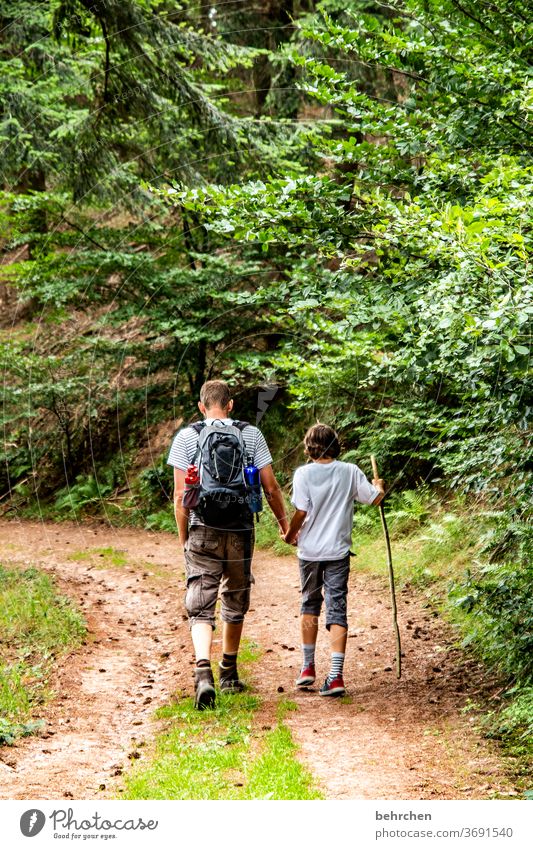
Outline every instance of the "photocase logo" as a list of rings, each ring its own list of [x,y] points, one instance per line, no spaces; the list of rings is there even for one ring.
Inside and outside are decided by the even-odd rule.
[[[21,816],[20,823],[20,828],[23,835],[27,837],[33,837],[40,833],[44,826],[46,821],[45,813],[37,809],[30,809]]]
[[[257,402],[256,426],[257,426],[273,402],[281,387],[275,383],[268,383],[259,387]]]

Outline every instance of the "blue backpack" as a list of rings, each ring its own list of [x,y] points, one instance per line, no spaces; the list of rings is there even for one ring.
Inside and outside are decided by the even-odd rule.
[[[247,457],[242,431],[248,426],[247,422],[235,421],[231,424],[226,424],[218,419],[211,424],[200,422],[190,425],[198,435],[198,445],[193,462],[198,467],[200,482],[199,499],[195,511],[205,525],[223,530],[230,529],[245,529],[253,526],[253,515],[249,506],[249,494],[244,473]]]

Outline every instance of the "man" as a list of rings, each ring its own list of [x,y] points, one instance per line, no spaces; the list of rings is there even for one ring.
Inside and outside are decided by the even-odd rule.
[[[222,638],[223,657],[219,667],[221,692],[237,692],[244,689],[237,672],[237,659],[244,618],[249,608],[251,584],[254,580],[251,571],[251,561],[254,541],[253,514],[245,509],[235,526],[225,529],[206,524],[194,509],[188,510],[182,503],[187,467],[196,460],[201,430],[196,426],[188,426],[179,431],[173,441],[167,462],[174,467],[174,507],[180,540],[185,556],[187,587],[185,601],[196,659],[195,674],[195,706],[199,709],[213,706],[215,701],[214,681],[210,662],[213,631],[215,627],[215,607],[219,590],[221,598]],[[277,520],[282,534],[289,530],[282,493],[272,470],[272,458],[263,435],[257,427],[240,423],[240,427],[246,455],[259,470],[260,482],[267,501]],[[210,380],[202,386],[198,406],[207,427],[219,422],[232,426],[233,402],[228,385],[222,380]]]

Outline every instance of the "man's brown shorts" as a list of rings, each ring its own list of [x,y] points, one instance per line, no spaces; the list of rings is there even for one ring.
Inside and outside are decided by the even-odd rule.
[[[190,527],[188,538],[184,548],[186,568],[187,587],[185,601],[190,626],[200,622],[210,623],[215,628],[215,608],[219,591],[221,599],[221,617],[223,621],[235,624],[242,622],[250,604],[250,588],[254,580],[251,571],[251,560],[254,543],[254,529],[243,531],[221,531],[201,525]]]

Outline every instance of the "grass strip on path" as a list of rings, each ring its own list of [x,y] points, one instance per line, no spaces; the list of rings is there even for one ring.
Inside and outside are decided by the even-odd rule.
[[[295,702],[288,700],[281,700],[277,707],[277,726],[265,735],[263,747],[261,753],[251,764],[246,785],[240,798],[251,799],[306,800],[323,798],[316,787],[311,773],[297,760],[296,755],[298,748],[292,738],[291,731],[283,721],[287,712],[299,709]]]
[[[230,695],[217,693],[217,701],[214,710],[197,711],[190,697],[158,710],[157,716],[168,721],[168,728],[157,737],[149,762],[135,765],[125,778],[126,790],[120,798],[135,799],[197,799],[220,800],[272,799],[315,799],[320,797],[310,773],[295,757],[297,749],[289,729],[283,722],[286,711],[297,708],[293,703],[282,701],[278,702],[276,727],[262,732],[254,728],[254,716],[260,705],[260,699],[252,693]],[[256,657],[246,647],[239,659],[244,670]]]
[[[58,593],[50,577],[33,568],[22,570],[6,568],[0,564],[0,745],[12,743],[16,736],[32,733],[40,724],[31,721],[32,714],[36,707],[44,703],[48,695],[46,688],[49,675],[55,658],[80,644],[85,634],[85,625],[81,615],[67,598]]]

